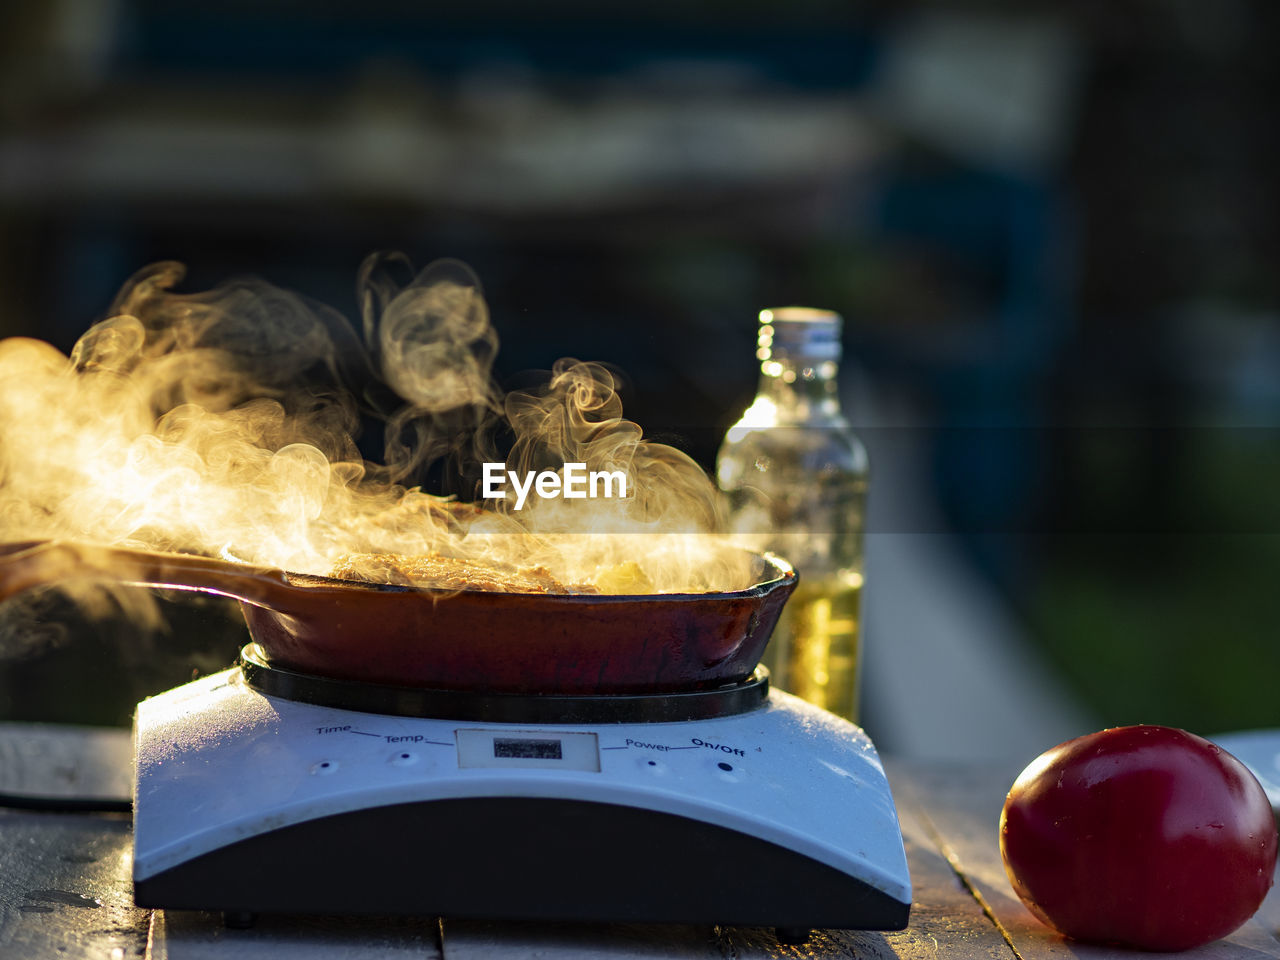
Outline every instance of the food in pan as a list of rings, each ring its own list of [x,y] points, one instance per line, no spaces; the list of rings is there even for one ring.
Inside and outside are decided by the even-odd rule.
[[[413,556],[377,553],[347,555],[339,559],[331,571],[331,576],[342,579],[405,585],[432,589],[544,594],[597,592],[591,588],[563,584],[542,567],[519,567],[498,562],[448,557],[434,554]]]

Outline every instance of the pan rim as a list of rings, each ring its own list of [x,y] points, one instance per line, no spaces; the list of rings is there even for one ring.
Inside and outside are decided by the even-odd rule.
[[[775,575],[738,590],[724,591],[630,594],[540,593],[438,588],[345,579],[316,574],[282,571],[289,585],[304,590],[321,590],[328,588],[337,590],[422,595],[439,599],[458,596],[489,598],[514,597],[542,597],[562,603],[606,604],[663,601],[668,603],[694,600],[750,598],[764,596],[783,585],[797,581],[800,575],[790,562],[770,551],[743,551],[763,560],[765,567],[763,573]]]

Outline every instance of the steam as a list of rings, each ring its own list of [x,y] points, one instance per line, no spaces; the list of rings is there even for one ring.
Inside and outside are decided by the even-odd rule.
[[[361,266],[360,277],[364,338],[372,348],[381,378],[405,403],[389,417],[385,457],[393,479],[400,479],[437,460],[452,458],[456,467],[466,458],[482,462],[495,456],[489,437],[503,400],[490,374],[498,343],[478,280],[467,266],[455,260],[437,260],[414,278],[409,263],[401,254],[373,255]],[[413,278],[402,285],[393,274],[397,270]]]
[[[355,554],[435,555],[545,569],[560,582],[615,592],[699,592],[742,588],[752,581],[747,559],[721,542],[716,490],[699,466],[676,449],[645,440],[640,427],[624,418],[614,377],[604,365],[562,359],[541,387],[503,395],[491,376],[498,341],[477,279],[463,263],[441,260],[415,275],[403,257],[374,255],[360,269],[362,337],[334,310],[258,280],[236,280],[202,293],[176,293],[184,269],[176,263],[155,264],[129,279],[107,318],[87,330],[68,358],[46,343],[28,339],[0,340],[0,542],[51,538],[226,556],[298,572],[329,574],[340,558]],[[559,470],[568,462],[627,474],[627,497],[612,499],[537,499],[518,512],[510,500],[491,500],[466,509],[411,484],[431,469],[473,478],[491,460],[518,472]],[[362,410],[386,418],[384,462],[365,462],[354,441]]]

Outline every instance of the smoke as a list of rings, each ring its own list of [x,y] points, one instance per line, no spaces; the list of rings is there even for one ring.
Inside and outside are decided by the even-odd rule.
[[[57,539],[225,556],[299,572],[326,574],[355,555],[429,555],[544,568],[564,584],[613,592],[694,592],[741,588],[751,582],[749,564],[721,541],[717,493],[699,466],[676,449],[647,441],[638,425],[624,418],[613,375],[603,365],[562,359],[541,387],[504,395],[492,378],[498,340],[477,278],[459,261],[437,261],[416,275],[402,255],[373,255],[360,268],[361,335],[335,310],[260,280],[238,279],[198,294],[174,292],[185,272],[179,263],[158,263],[132,276],[113,303],[109,317],[88,329],[67,358],[47,343],[26,339],[0,340],[0,542]],[[567,462],[626,476],[626,496],[607,499],[536,497],[518,511],[512,499],[492,498],[466,510],[413,484],[430,470],[476,478],[485,462],[501,462],[514,473],[561,472]],[[355,442],[363,414],[385,419],[385,453],[381,464],[364,460]]]

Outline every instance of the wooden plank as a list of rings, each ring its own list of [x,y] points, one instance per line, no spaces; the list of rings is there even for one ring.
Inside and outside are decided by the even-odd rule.
[[[909,781],[890,768],[890,779],[902,826],[913,884],[913,911],[909,931],[886,935],[896,955],[903,957],[935,957],[940,953],[957,958],[1012,958],[1012,952],[997,928],[943,854],[923,809],[916,800]],[[902,941],[908,937],[912,939],[910,952]]]
[[[897,956],[880,933],[848,931],[815,931],[806,944],[780,944],[770,928],[695,925],[546,923],[446,919],[443,923],[443,960],[512,960],[536,957],[540,960],[771,960],[800,957],[809,960],[872,960]],[[935,947],[929,944],[928,957],[936,958]]]
[[[440,960],[438,925],[434,919],[406,917],[336,917],[280,915],[259,917],[250,929],[228,929],[218,913],[157,910],[152,921],[146,960]]]
[[[441,921],[443,960],[511,960],[535,957],[539,960],[701,960],[723,960],[711,926],[640,924],[602,924],[483,920],[446,918]]]
[[[124,729],[29,723],[2,723],[0,727],[0,797],[7,801],[64,803],[69,802],[82,805],[107,805],[126,810],[132,795],[133,752],[131,732]]]
[[[1010,888],[999,853],[998,822],[1004,796],[1019,770],[1006,767],[934,766],[903,769],[900,779],[936,832],[940,848],[987,908],[1022,960],[1110,960],[1121,957],[1132,960],[1133,952],[1070,941],[1044,926],[1029,913]],[[1144,960],[1159,960],[1164,957],[1185,960],[1257,960],[1280,957],[1280,941],[1256,918],[1227,938],[1194,951],[1176,954],[1143,953]]]
[[[143,956],[146,944],[148,912],[133,906],[130,872],[131,825],[128,816],[115,814],[38,813],[0,809],[0,956],[36,960],[89,960],[124,960]]]

